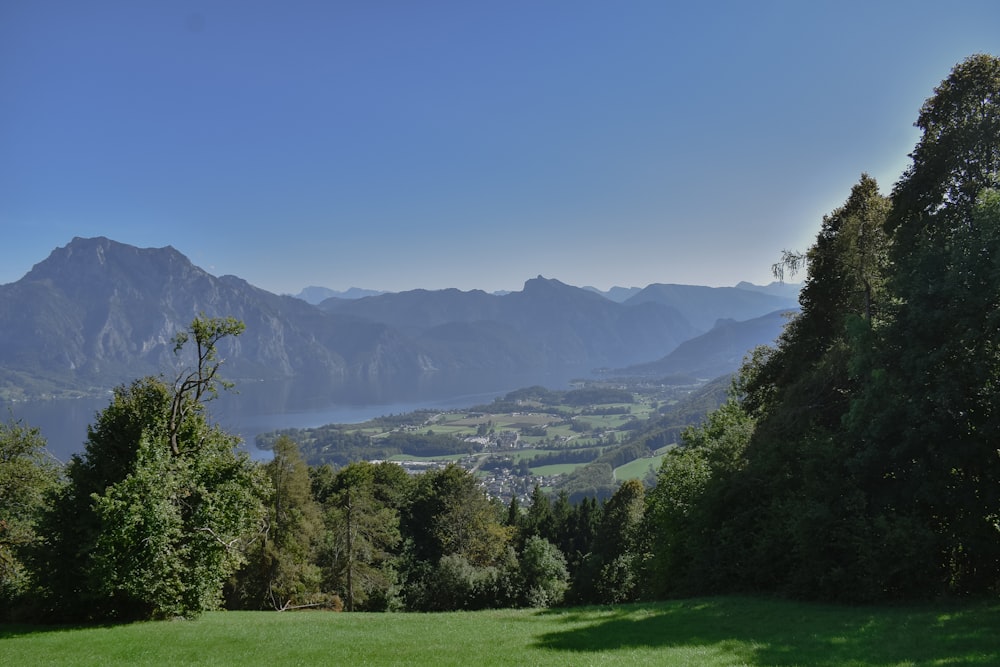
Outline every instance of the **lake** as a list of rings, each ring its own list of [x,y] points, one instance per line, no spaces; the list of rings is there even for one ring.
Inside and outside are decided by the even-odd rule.
[[[566,388],[572,378],[585,377],[586,373],[568,371],[531,376],[489,377],[474,376],[444,377],[440,375],[405,384],[353,385],[349,387],[309,387],[295,381],[238,382],[235,392],[220,391],[218,398],[207,403],[211,418],[229,432],[239,435],[253,458],[263,460],[270,458],[270,452],[258,450],[253,443],[258,434],[285,428],[308,428],[333,423],[356,423],[384,415],[405,413],[420,409],[457,409],[490,402],[518,388],[540,384],[552,389]],[[110,403],[110,391],[107,397],[0,403],[0,419],[5,421],[12,417],[29,426],[38,427],[52,454],[65,463],[72,454],[83,451],[88,425],[94,423],[96,414]]]

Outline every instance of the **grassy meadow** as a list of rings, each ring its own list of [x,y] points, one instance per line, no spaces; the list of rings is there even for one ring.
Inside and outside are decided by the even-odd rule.
[[[428,614],[382,614],[314,612],[214,612],[192,621],[169,621],[82,628],[53,628],[0,625],[0,665],[338,665],[617,665],[886,665],[1000,665],[1000,602],[908,607],[839,607],[754,598],[727,597],[610,607],[551,610],[509,610]]]
[[[637,479],[642,480],[652,472],[654,474],[658,471],[665,455],[657,455],[659,456],[646,457],[634,460],[629,463],[614,469],[614,473],[615,479],[620,481],[631,479]]]

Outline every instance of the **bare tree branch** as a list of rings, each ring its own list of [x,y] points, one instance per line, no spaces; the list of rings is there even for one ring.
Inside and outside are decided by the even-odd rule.
[[[790,277],[805,269],[808,263],[808,255],[805,253],[783,249],[781,252],[781,259],[771,267],[772,274],[777,281],[784,282],[786,271]]]

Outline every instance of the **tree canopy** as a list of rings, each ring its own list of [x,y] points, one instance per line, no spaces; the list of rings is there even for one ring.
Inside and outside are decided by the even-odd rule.
[[[187,332],[177,338],[177,352],[192,336],[197,347],[196,368],[186,372],[172,387],[159,378],[147,377],[115,390],[113,400],[89,430],[84,455],[73,457],[67,469],[68,483],[43,521],[50,546],[39,555],[40,568],[47,573],[47,599],[53,616],[74,619],[187,617],[221,605],[224,582],[242,565],[248,544],[261,533],[264,515],[262,500],[269,494],[268,480],[247,456],[235,452],[238,439],[209,423],[202,408],[203,397],[214,392],[220,361],[216,359],[215,345],[222,336],[242,332],[242,325],[226,320],[196,318]]]
[[[666,457],[653,498],[659,545],[654,562],[668,590],[767,590],[828,599],[870,600],[988,592],[1000,590],[1000,461],[995,446],[1000,379],[1000,257],[997,176],[1000,171],[1000,58],[978,54],[960,63],[922,107],[916,124],[923,134],[911,156],[913,161],[888,198],[880,194],[874,180],[864,174],[842,207],[825,217],[816,241],[806,253],[785,253],[778,269],[806,268],[807,275],[800,299],[802,310],[788,325],[774,348],[759,351],[746,362],[730,402],[687,438],[690,452]],[[711,463],[725,440],[746,443],[722,455],[731,464],[722,468]]]

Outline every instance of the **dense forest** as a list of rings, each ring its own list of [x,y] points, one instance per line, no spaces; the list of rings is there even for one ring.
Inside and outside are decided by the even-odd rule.
[[[753,351],[732,383],[728,399],[665,457],[652,486],[626,481],[609,498],[549,496],[537,487],[527,504],[493,502],[470,473],[454,465],[411,477],[393,463],[308,466],[290,437],[275,441],[273,461],[259,465],[234,452],[235,439],[206,419],[204,404],[221,385],[215,344],[245,328],[239,320],[198,318],[176,340],[177,349],[195,345],[195,366],[172,381],[147,376],[119,389],[88,431],[85,451],[62,470],[47,459],[37,431],[18,422],[0,425],[0,597],[9,616],[34,621],[86,621],[191,616],[212,608],[285,609],[312,606],[351,610],[431,610],[617,602],[707,593],[762,592],[812,599],[866,602],[1000,593],[1000,452],[997,448],[1000,330],[1000,58],[977,54],[958,64],[921,108],[916,124],[922,133],[909,167],[887,196],[864,174],[840,207],[825,216],[814,244],[804,252],[783,252],[775,273],[805,272],[800,314],[790,321],[776,346]],[[631,446],[646,448],[670,428],[637,429]],[[603,479],[615,462],[598,459],[580,473]],[[435,451],[438,440],[428,437],[416,444],[392,443],[390,448]]]

